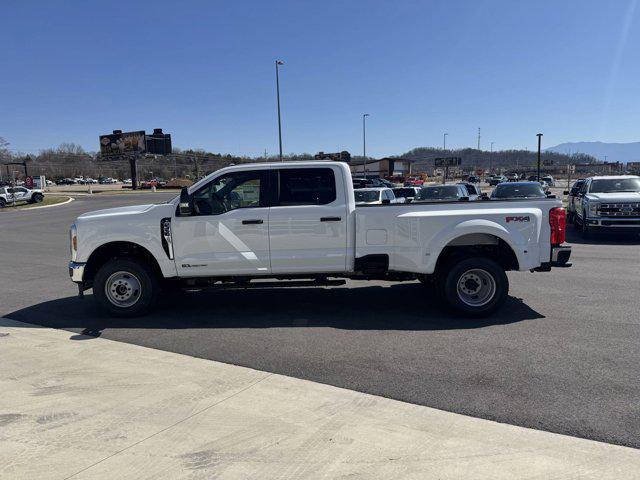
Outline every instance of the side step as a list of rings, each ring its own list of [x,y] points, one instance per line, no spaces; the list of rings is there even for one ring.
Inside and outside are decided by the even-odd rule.
[[[200,286],[196,285],[183,287],[183,291],[194,292],[205,290],[235,290],[250,289],[273,288],[302,287],[335,286],[341,286],[346,284],[346,280],[342,279],[331,280],[325,279],[319,279],[317,280],[293,280],[271,281],[239,282],[230,282],[220,283],[204,286]]]

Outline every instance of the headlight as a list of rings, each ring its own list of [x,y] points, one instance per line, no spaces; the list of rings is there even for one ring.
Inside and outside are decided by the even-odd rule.
[[[588,204],[588,208],[589,216],[599,216],[599,211],[600,205],[601,204],[592,202]]]
[[[74,223],[71,227],[70,232],[70,247],[71,259],[72,261],[76,261],[77,257],[77,228],[75,224]]]

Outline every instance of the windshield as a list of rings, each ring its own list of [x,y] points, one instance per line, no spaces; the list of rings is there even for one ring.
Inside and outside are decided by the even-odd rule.
[[[589,189],[589,193],[602,193],[625,192],[640,192],[640,178],[626,178],[622,179],[618,178],[619,179],[599,179],[593,180]]]
[[[363,190],[356,190],[354,193],[356,202],[371,202],[378,201],[380,193],[379,191]]]
[[[503,184],[496,187],[492,194],[492,198],[542,198],[547,197],[539,183],[532,183],[530,184]]]
[[[458,196],[458,187],[454,186],[440,186],[438,187],[435,186],[431,187],[422,188],[418,197],[419,200],[457,200]]]

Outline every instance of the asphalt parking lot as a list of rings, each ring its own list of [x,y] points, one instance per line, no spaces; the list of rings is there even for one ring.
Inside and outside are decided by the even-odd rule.
[[[597,236],[584,241],[569,228],[573,267],[546,273],[510,273],[511,297],[497,316],[480,321],[459,320],[443,311],[420,283],[349,282],[344,287],[305,289],[274,289],[191,294],[175,293],[164,298],[155,314],[139,319],[115,320],[102,314],[89,296],[81,301],[68,277],[68,228],[78,214],[91,210],[169,199],[175,194],[143,194],[79,197],[68,205],[30,211],[0,212],[0,316],[71,331],[72,338],[81,333],[274,372],[502,422],[640,448],[640,238]]]

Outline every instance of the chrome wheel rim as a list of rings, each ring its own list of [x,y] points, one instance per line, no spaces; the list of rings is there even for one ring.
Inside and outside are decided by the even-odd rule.
[[[470,269],[461,275],[457,283],[457,294],[461,301],[466,304],[473,307],[479,307],[488,304],[494,297],[497,289],[495,280],[490,273],[482,269]]]
[[[141,282],[134,274],[124,271],[119,271],[114,273],[110,276],[105,284],[105,293],[108,300],[114,305],[123,308],[129,307],[133,305],[139,300],[141,292]]]

